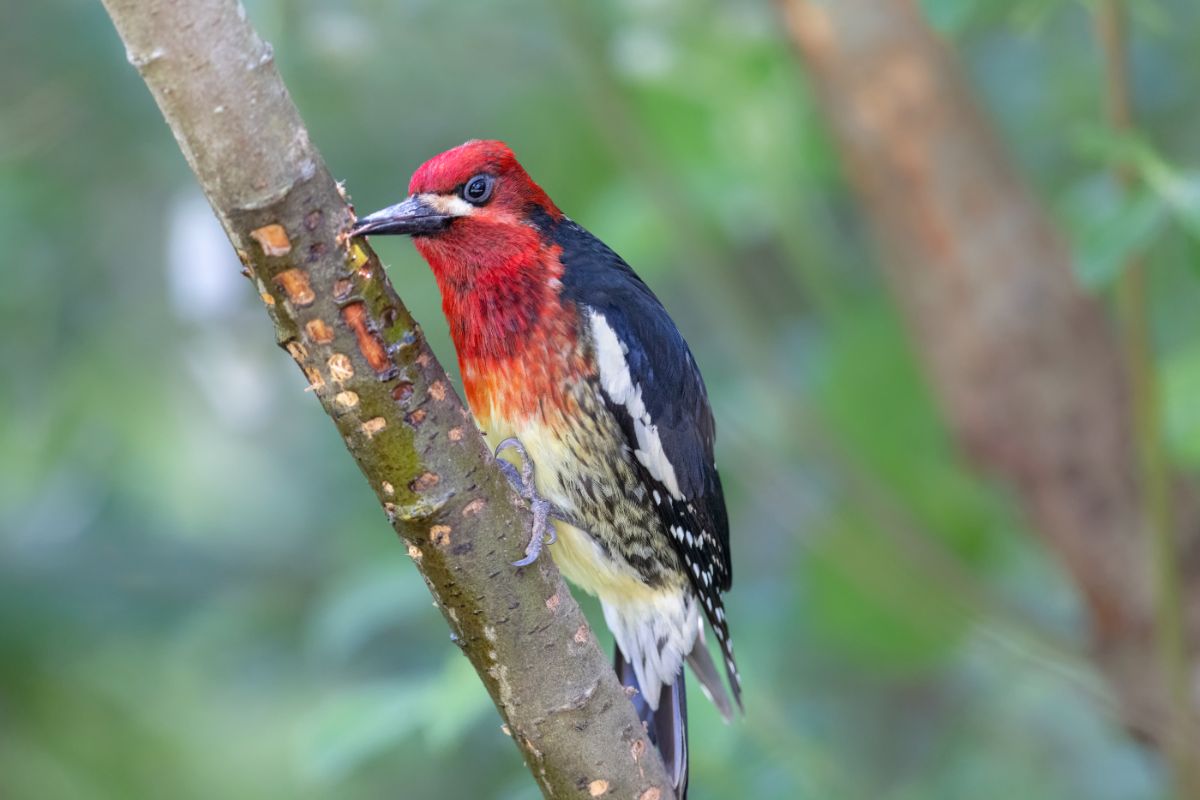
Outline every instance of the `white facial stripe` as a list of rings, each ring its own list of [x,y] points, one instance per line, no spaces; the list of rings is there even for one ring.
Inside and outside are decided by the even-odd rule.
[[[657,428],[653,423],[642,399],[641,387],[633,382],[626,357],[627,349],[602,314],[590,309],[589,314],[599,367],[601,384],[611,401],[624,407],[633,419],[637,446],[634,454],[652,476],[666,487],[671,496],[677,500],[683,499],[673,466],[664,452]]]
[[[474,213],[476,207],[457,195],[448,194],[424,193],[418,196],[420,200],[440,214],[456,217],[468,216]]]

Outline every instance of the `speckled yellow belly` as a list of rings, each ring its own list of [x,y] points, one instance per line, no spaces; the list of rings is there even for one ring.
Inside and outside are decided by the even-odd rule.
[[[570,581],[586,591],[606,601],[650,600],[658,596],[662,591],[648,586],[635,571],[622,561],[605,554],[604,550],[590,534],[561,521],[555,521],[557,541],[548,547],[559,568]],[[515,424],[489,417],[478,419],[488,442],[493,449],[506,438],[514,437],[520,440],[535,466],[534,479],[538,493],[557,507],[573,515],[581,511],[562,489],[564,478],[581,469],[578,461],[562,437],[540,420],[528,419]],[[519,457],[510,451],[503,455],[519,466]]]

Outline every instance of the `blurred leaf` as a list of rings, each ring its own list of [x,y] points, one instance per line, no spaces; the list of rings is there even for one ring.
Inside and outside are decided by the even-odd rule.
[[[1161,233],[1168,218],[1164,203],[1158,194],[1147,189],[1132,195],[1122,194],[1106,174],[1101,181],[1086,181],[1070,193],[1061,210],[1066,218],[1067,227],[1074,244],[1076,275],[1085,286],[1094,290],[1106,288],[1119,276],[1131,256],[1144,250]]]
[[[921,0],[921,5],[931,25],[940,32],[950,35],[957,35],[981,23],[990,22],[1011,25],[1027,33],[1036,32],[1044,26],[1053,13],[1070,5],[1066,0]]]
[[[909,558],[898,550],[895,540],[877,531],[877,524],[855,508],[847,507],[831,521],[831,528],[815,544],[813,558],[807,561],[804,581],[817,629],[853,657],[877,670],[907,670],[921,668],[946,658],[967,628],[967,617],[946,589],[905,566]]]
[[[385,684],[342,691],[325,703],[309,722],[298,757],[299,769],[311,779],[321,783],[331,783],[341,779],[370,757],[380,754],[406,736],[418,729],[429,712],[424,685],[408,681],[396,681]]]
[[[1110,165],[1132,169],[1149,188],[1158,195],[1181,228],[1193,236],[1200,237],[1200,170],[1181,170],[1166,159],[1139,133],[1121,133],[1095,126],[1083,126],[1074,138],[1078,148],[1082,154],[1096,158]]]
[[[1054,12],[1068,5],[1064,0],[1017,0],[1008,4],[1013,24],[1030,32],[1034,32],[1043,26]]]
[[[1165,434],[1171,451],[1181,463],[1192,468],[1200,468],[1200,343],[1193,343],[1188,347],[1165,355],[1161,361],[1161,377],[1163,401],[1165,409]]]
[[[969,561],[978,562],[989,552],[988,534],[998,501],[960,464],[910,349],[907,336],[893,310],[882,306],[862,305],[853,320],[845,320],[837,329],[828,354],[828,363],[816,395],[822,416],[840,445],[857,461],[845,467],[861,472],[860,478],[883,485],[924,530]]]
[[[299,769],[311,780],[320,784],[330,784],[341,780],[371,759],[385,752],[401,749],[401,741],[418,732],[423,732],[429,745],[439,749],[455,745],[468,728],[494,707],[466,657],[455,654],[439,673],[422,679],[407,678],[361,686],[336,692],[307,721],[298,748]]]
[[[1132,0],[1128,3],[1134,24],[1139,30],[1158,35],[1168,35],[1171,30],[1171,15],[1160,0]],[[1088,4],[1095,0],[1087,0]]]
[[[937,30],[946,34],[954,34],[963,31],[975,15],[985,0],[921,0],[921,6],[930,24]]]
[[[318,603],[311,620],[308,635],[310,646],[319,657],[336,662],[349,660],[355,652],[373,637],[411,619],[415,612],[427,613],[429,609],[428,597],[425,587],[406,563],[396,561],[381,565],[368,565],[337,582]]]
[[[1182,227],[1194,237],[1200,237],[1200,170],[1180,171],[1171,167],[1165,162],[1158,162],[1155,169],[1146,173],[1147,181],[1160,195]]]
[[[1115,131],[1111,127],[1095,123],[1086,123],[1078,126],[1073,137],[1073,144],[1081,156],[1098,160],[1109,166],[1131,165],[1140,168],[1143,163],[1154,157],[1152,149],[1142,136],[1135,132],[1125,132]]]

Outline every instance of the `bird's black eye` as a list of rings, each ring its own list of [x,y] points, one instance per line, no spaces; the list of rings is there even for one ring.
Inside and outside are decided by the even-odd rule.
[[[490,199],[494,188],[495,180],[490,174],[479,174],[472,178],[463,185],[462,198],[475,205],[482,205]]]

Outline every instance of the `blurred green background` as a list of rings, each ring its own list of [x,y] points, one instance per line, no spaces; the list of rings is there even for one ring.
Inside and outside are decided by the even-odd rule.
[[[978,479],[955,453],[923,382],[803,76],[768,0],[622,0],[612,3],[247,0],[321,151],[364,211],[399,200],[416,165],[468,137],[504,138],[561,207],[623,254],[666,302],[704,368],[719,424],[718,454],[733,521],[735,585],[728,602],[747,692],[745,718],[726,727],[696,692],[692,716],[693,798],[1003,798],[1133,800],[1168,796],[1161,759],[1124,736],[1108,693],[1084,656],[1085,625],[1075,592],[1029,533],[1003,488]],[[98,1],[46,0],[0,7],[0,368],[0,798],[531,798],[536,792],[484,691],[453,644],[419,577],[298,370],[274,345],[270,325]],[[1133,83],[1140,117],[1163,180],[1126,202],[1108,177],[1099,64],[1087,4],[1062,0],[926,0],[930,20],[955,44],[977,92],[1044,201],[1076,245],[1080,278],[1101,293],[1130,249],[1149,247],[1172,452],[1185,470],[1200,470],[1200,339],[1196,332],[1200,176],[1179,165],[1200,164],[1200,8],[1189,0],[1134,2]],[[407,241],[379,241],[392,277],[448,366],[454,361],[432,278]]]

